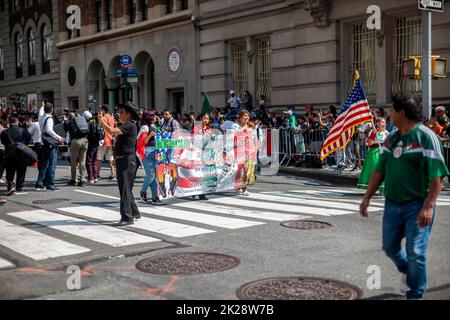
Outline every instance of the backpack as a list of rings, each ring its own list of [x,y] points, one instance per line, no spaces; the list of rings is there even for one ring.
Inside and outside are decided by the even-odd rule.
[[[104,131],[102,127],[97,123],[93,122],[90,122],[89,125],[89,130],[88,139],[91,141],[100,141],[104,139]]]
[[[76,116],[72,121],[72,127],[74,134],[74,136],[85,136],[89,134],[89,126],[86,120],[83,116]]]
[[[104,136],[105,134],[104,130],[102,126],[98,124],[96,124],[97,129],[96,134],[97,134],[97,138],[99,141],[104,140]]]

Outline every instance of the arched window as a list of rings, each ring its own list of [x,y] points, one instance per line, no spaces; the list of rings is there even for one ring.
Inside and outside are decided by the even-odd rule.
[[[23,65],[22,56],[22,37],[18,34],[20,33],[16,33],[14,39],[15,52],[16,72],[16,78],[20,78],[23,76],[22,63]]]
[[[28,54],[28,76],[32,76],[36,74],[36,58],[35,41],[31,29],[29,29],[27,33]]]
[[[41,29],[41,43],[42,63],[42,73],[45,74],[50,72],[50,54],[49,56],[50,50],[50,35],[49,28],[47,24],[44,24]]]

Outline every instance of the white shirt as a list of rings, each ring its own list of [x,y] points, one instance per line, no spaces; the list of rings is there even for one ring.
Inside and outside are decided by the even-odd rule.
[[[52,137],[56,139],[63,139],[53,130],[54,124],[53,118],[51,115],[45,114],[44,115],[39,117],[39,122],[41,133],[46,133]],[[45,123],[45,127],[44,129],[44,125]],[[45,120],[49,119],[48,120],[48,121]]]
[[[39,122],[32,122],[30,127],[28,129],[29,134],[32,136],[32,140],[34,144],[38,143],[42,143],[41,131]]]

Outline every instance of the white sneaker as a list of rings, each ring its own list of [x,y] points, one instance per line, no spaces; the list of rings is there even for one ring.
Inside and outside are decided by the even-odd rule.
[[[242,191],[242,195],[245,196],[250,196],[250,193],[246,190],[244,191]]]

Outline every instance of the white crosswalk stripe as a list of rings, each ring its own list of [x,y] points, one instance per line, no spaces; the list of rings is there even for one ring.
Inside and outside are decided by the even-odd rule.
[[[26,256],[35,260],[41,260],[85,253],[91,251],[90,249],[69,243],[35,231],[0,220],[0,245]]]
[[[240,216],[264,220],[275,221],[286,221],[298,219],[306,219],[311,217],[301,215],[293,214],[280,213],[274,212],[264,211],[252,208],[245,209],[243,208],[238,208],[215,204],[211,204],[206,201],[182,201],[184,202],[174,203],[170,205],[184,209],[191,209],[207,211],[228,215]]]
[[[235,197],[212,198],[208,201],[215,203],[229,205],[234,205],[238,206],[258,208],[266,210],[274,210],[292,213],[300,213],[325,216],[338,215],[352,214],[354,212],[349,211],[334,209],[330,209],[298,205],[286,204],[282,204],[270,202],[254,201],[249,197],[249,201],[244,198],[235,196]]]
[[[143,217],[133,225],[130,228],[143,230],[178,238],[210,233],[216,232],[215,231],[179,223],[172,222],[151,218]],[[106,221],[117,221],[117,217],[119,216],[118,212],[111,210],[97,207],[85,206],[78,206],[80,207],[60,208],[58,210],[90,218]]]
[[[159,239],[145,236],[132,232],[130,232],[116,228],[103,225],[50,212],[43,210],[36,210],[32,211],[12,213],[7,215],[41,225],[87,239],[114,247],[134,245],[162,241]]]
[[[197,213],[169,208],[162,207],[158,207],[138,206],[141,213],[145,213],[164,217],[183,220],[190,221],[222,228],[231,229],[237,229],[259,225],[263,224],[265,223],[232,218],[218,216],[214,215]]]
[[[307,205],[324,207],[329,208],[337,208],[346,210],[350,210],[353,212],[359,212],[359,205],[347,203],[340,202],[337,204],[335,200],[332,202],[322,200],[314,199],[295,199],[284,196],[273,195],[269,194],[265,194],[251,193],[249,197],[251,199],[257,199],[261,200],[279,202],[297,205]],[[378,211],[381,209],[373,208],[369,208],[368,211]]]
[[[2,259],[0,256],[0,269],[8,268],[10,267],[14,267],[15,265],[9,261],[5,260],[7,259]]]
[[[340,205],[342,203],[347,203],[359,205],[361,202],[361,200],[354,200],[340,197],[340,199],[333,198],[319,197],[313,197],[309,195],[303,195],[299,193],[290,193],[295,191],[284,192],[278,191],[274,191],[272,192],[264,192],[261,194],[267,194],[282,195],[288,198],[292,198],[312,200],[317,200],[329,202],[334,204],[334,207],[336,207],[336,201],[338,200]],[[377,201],[375,200],[371,200],[370,205],[372,207],[378,207],[377,211],[378,210],[382,210],[384,206],[384,202]]]
[[[326,200],[326,198],[311,198],[310,195],[321,196],[323,197],[328,196],[330,197],[329,201],[339,202],[339,208],[343,202],[348,202],[359,203],[362,201],[346,199],[341,197],[347,195],[351,196],[360,195],[362,200],[364,193],[362,190],[345,190],[325,188],[318,190],[291,190],[287,193],[281,193],[288,197],[304,198],[308,196],[308,199]],[[379,209],[371,209],[374,211],[382,210],[385,206],[384,199],[376,200],[372,199],[369,205],[373,206],[380,207]],[[450,198],[441,195],[438,199],[437,206],[450,206]],[[265,194],[279,194],[280,192],[275,191],[273,192],[262,192]]]

